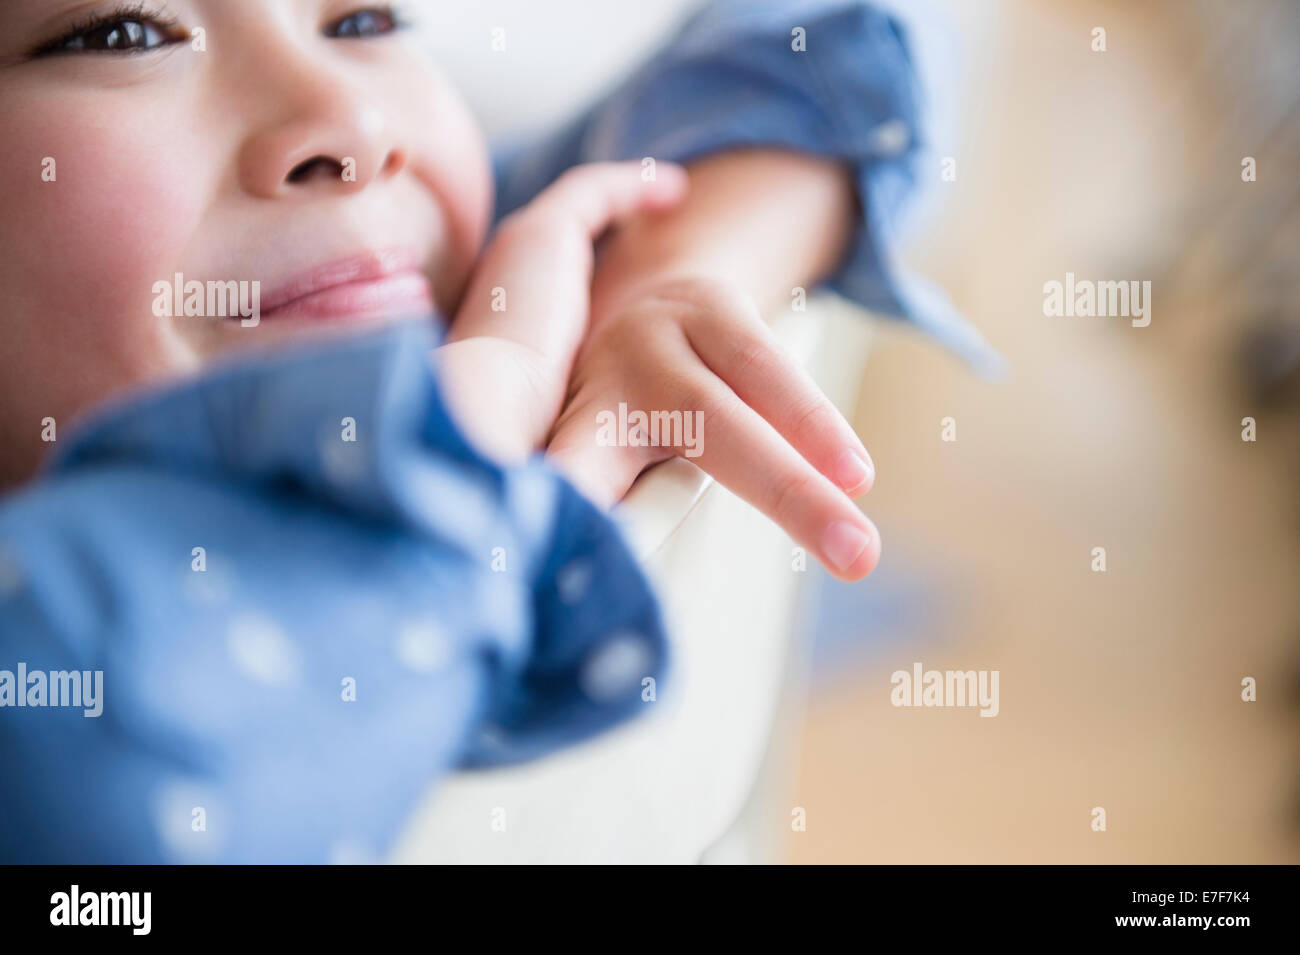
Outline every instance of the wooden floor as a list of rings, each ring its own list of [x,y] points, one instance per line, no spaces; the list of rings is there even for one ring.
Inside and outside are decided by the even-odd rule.
[[[1238,161],[1260,145],[1222,135],[1233,105],[1217,101],[1188,68],[1198,40],[1167,4],[953,3],[954,16],[968,48],[956,183],[908,258],[943,284],[1011,363],[1005,382],[986,385],[934,347],[903,330],[883,328],[862,386],[856,421],[877,463],[879,481],[865,504],[881,528],[885,548],[943,569],[941,624],[917,623],[852,672],[813,687],[793,800],[806,811],[807,829],[788,836],[788,857],[795,862],[1300,862],[1300,520],[1300,489],[1283,425],[1254,407],[1234,375],[1242,296],[1196,284],[1213,270],[1189,269],[1179,256],[1220,226],[1215,202],[1251,201]],[[982,720],[971,710],[894,708],[888,675],[917,661],[936,668],[1000,670],[1000,715]],[[1136,329],[1123,319],[1044,317],[1042,286],[1068,272],[1093,279],[1153,279],[1152,324]],[[1259,441],[1242,442],[1240,419],[1259,416]],[[1107,53],[1090,52],[1090,30],[1107,28]],[[1258,702],[1241,701],[1241,680],[1257,679]],[[1106,547],[1107,572],[1091,571],[1093,547]],[[957,441],[940,441],[940,420],[955,418]],[[1093,807],[1106,809],[1106,831],[1091,829]],[[1223,4],[1224,18],[1252,4]]]

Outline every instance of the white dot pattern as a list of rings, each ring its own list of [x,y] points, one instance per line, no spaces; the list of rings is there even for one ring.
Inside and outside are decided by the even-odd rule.
[[[259,614],[246,614],[232,621],[228,633],[228,649],[235,666],[249,677],[263,684],[281,686],[292,683],[298,678],[301,668],[301,652],[273,620]]]
[[[642,678],[648,674],[651,663],[651,655],[644,639],[638,634],[624,632],[613,636],[607,641],[596,647],[584,662],[579,677],[581,690],[592,702],[607,703],[639,686]]]
[[[394,651],[397,658],[405,667],[419,673],[431,673],[443,667],[449,662],[451,651],[448,641],[439,627],[430,620],[408,622],[399,628],[395,642]]]

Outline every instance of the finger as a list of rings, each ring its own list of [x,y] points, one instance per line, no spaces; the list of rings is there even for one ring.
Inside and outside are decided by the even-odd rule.
[[[664,208],[679,201],[685,192],[685,171],[673,164],[660,164],[654,181],[643,181],[638,163],[614,163],[578,167],[566,173],[526,207],[504,219],[476,267],[448,337],[452,341],[475,336],[501,337],[535,349],[548,361],[570,355],[586,330],[594,255],[592,242],[613,222],[639,211]]]
[[[547,460],[562,473],[591,500],[602,507],[610,507],[625,495],[641,472],[652,464],[672,456],[672,449],[635,447],[600,441],[601,411],[617,409],[618,401],[578,400],[566,412],[556,425],[546,451]]]
[[[834,574],[844,580],[856,580],[871,572],[879,559],[880,537],[873,523],[829,480],[800,455],[774,428],[723,383],[710,375],[690,387],[681,406],[697,411],[698,447],[680,452],[779,524],[794,540],[812,552]]]
[[[653,169],[653,175],[648,179],[640,162],[587,163],[570,169],[544,190],[526,208],[529,212],[573,221],[593,241],[614,222],[637,212],[671,207],[683,198],[688,186],[688,177],[684,168],[674,163],[660,162]]]
[[[749,300],[720,289],[695,293],[718,296],[721,301],[706,303],[701,313],[705,320],[683,322],[685,334],[701,360],[733,390],[740,399],[764,418],[815,468],[853,498],[868,492],[874,482],[875,472],[873,461],[850,424],[804,369],[784,350]]]

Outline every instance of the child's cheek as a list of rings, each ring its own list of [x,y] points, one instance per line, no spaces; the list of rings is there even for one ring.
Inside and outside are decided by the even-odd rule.
[[[451,85],[434,68],[425,66],[388,91],[387,99],[396,114],[394,122],[403,132],[404,141],[410,154],[412,172],[440,205],[447,233],[445,245],[434,275],[437,304],[445,315],[451,314],[480,251],[489,225],[493,198],[492,166],[488,147],[475,118]]]
[[[17,131],[12,141],[26,145],[7,154],[0,169],[9,224],[3,235],[4,249],[0,264],[10,294],[19,289],[30,330],[42,328],[46,346],[68,349],[74,342],[95,346],[101,360],[123,369],[157,368],[165,359],[167,329],[151,312],[154,282],[171,278],[179,251],[187,247],[186,234],[196,217],[200,190],[190,186],[179,145],[140,137],[139,120],[100,112],[71,117],[64,112],[57,123]]]
[[[449,151],[434,146],[420,152],[414,167],[416,174],[440,201],[445,222],[446,238],[441,260],[435,269],[435,284],[437,303],[445,316],[452,314],[482,246],[488,228],[491,203],[491,181],[490,162],[485,153],[472,149]]]

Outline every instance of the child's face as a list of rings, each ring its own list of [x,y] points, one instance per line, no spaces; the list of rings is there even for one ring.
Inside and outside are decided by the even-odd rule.
[[[220,353],[354,321],[453,307],[479,248],[490,213],[490,168],[482,136],[454,90],[423,60],[386,6],[357,0],[4,0],[0,5],[0,113],[6,145],[0,158],[0,439],[7,449],[0,484],[29,472],[40,452],[41,420],[51,416],[59,423],[124,387],[179,375]],[[243,282],[247,304],[257,281],[261,312],[256,324],[235,317],[164,315],[179,273],[185,283]]]

